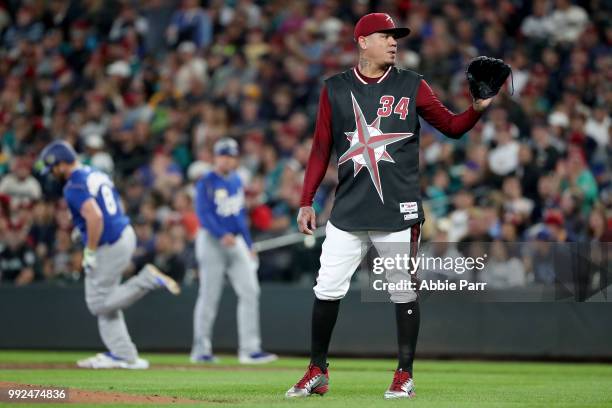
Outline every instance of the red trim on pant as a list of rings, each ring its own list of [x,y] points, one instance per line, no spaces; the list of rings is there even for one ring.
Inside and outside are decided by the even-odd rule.
[[[410,251],[409,255],[412,259],[418,255],[419,244],[419,240],[421,232],[421,223],[417,223],[411,227],[410,247]],[[412,275],[418,282],[418,269]]]

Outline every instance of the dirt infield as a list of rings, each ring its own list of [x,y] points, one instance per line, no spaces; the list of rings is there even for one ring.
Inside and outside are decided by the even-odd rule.
[[[201,404],[206,401],[201,401],[186,399],[175,397],[170,397],[155,395],[146,396],[104,391],[92,391],[70,388],[68,391],[68,400],[60,402],[75,403],[102,404],[112,403],[139,404],[193,404],[197,403]],[[43,387],[40,385],[26,384],[10,382],[0,382],[0,388],[7,389],[30,389],[53,388],[58,387]]]

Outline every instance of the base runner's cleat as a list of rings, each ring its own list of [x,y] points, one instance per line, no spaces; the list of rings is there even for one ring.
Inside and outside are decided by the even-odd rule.
[[[218,363],[219,360],[213,355],[211,354],[201,354],[203,355],[193,356],[190,359],[191,362],[196,364],[199,363]]]
[[[307,397],[313,394],[323,395],[329,390],[329,373],[327,369],[323,372],[320,367],[310,364],[306,372],[300,381],[286,392],[286,398],[303,397]]]
[[[81,368],[98,369],[114,369],[118,368],[123,369],[149,369],[149,361],[139,358],[133,361],[128,361],[116,356],[109,352],[105,353],[101,353],[89,358],[77,361],[77,366]]]
[[[395,370],[395,372],[392,384],[390,385],[389,389],[385,392],[384,397],[386,399],[411,398],[416,397],[414,383],[410,373],[401,369]]]
[[[169,276],[161,272],[155,265],[151,264],[147,264],[146,267],[151,274],[152,274],[155,279],[156,284],[167,289],[171,294],[176,295],[180,294],[181,288],[175,280]]]
[[[278,356],[276,354],[270,353],[263,351],[259,351],[261,352],[256,352],[248,354],[243,354],[239,355],[239,362],[242,364],[264,364],[272,362],[278,360]]]

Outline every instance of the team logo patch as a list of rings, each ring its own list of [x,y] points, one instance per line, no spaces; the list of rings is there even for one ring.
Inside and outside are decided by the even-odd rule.
[[[400,208],[400,213],[413,213],[418,212],[418,206],[417,202],[403,202],[399,204]]]
[[[222,200],[228,197],[228,192],[227,190],[222,188],[223,189],[219,189],[215,190],[214,194],[215,196],[215,200]]]
[[[356,177],[360,170],[366,166],[373,184],[382,202],[384,202],[380,173],[378,165],[378,161],[386,161],[391,163],[395,163],[393,159],[386,150],[386,146],[409,137],[413,136],[413,133],[383,133],[380,129],[381,116],[378,116],[371,124],[367,124],[363,113],[352,92],[351,96],[356,128],[354,132],[346,132],[347,137],[350,142],[350,147],[339,159],[338,166],[352,159],[354,166],[354,177]]]

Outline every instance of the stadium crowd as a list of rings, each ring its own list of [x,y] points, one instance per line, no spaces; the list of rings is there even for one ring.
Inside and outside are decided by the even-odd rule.
[[[427,204],[426,241],[472,241],[609,242],[612,236],[610,109],[612,102],[612,20],[604,2],[559,0],[384,1],[186,0],[86,0],[0,0],[0,281],[24,285],[36,280],[75,281],[81,280],[81,250],[71,237],[71,221],[58,184],[37,174],[34,162],[42,147],[52,139],[62,138],[73,144],[85,162],[111,174],[122,194],[126,211],[132,218],[139,240],[133,268],[152,260],[177,279],[189,283],[194,277],[193,239],[199,224],[193,210],[193,182],[211,167],[213,143],[223,136],[234,136],[241,144],[241,168],[254,240],[294,231],[305,165],[308,159],[322,79],[355,65],[356,54],[351,32],[358,17],[370,11],[385,11],[412,29],[411,35],[400,43],[399,65],[422,73],[441,100],[457,113],[472,103],[463,72],[471,57],[486,55],[504,59],[513,66],[513,77],[474,129],[457,141],[446,138],[423,121],[421,135],[422,194]],[[290,249],[262,262],[261,279],[296,279],[296,262]],[[335,166],[332,162],[314,203],[321,226],[329,214],[335,183]],[[519,281],[547,279],[527,270]],[[502,245],[494,251],[504,260],[510,256]]]

